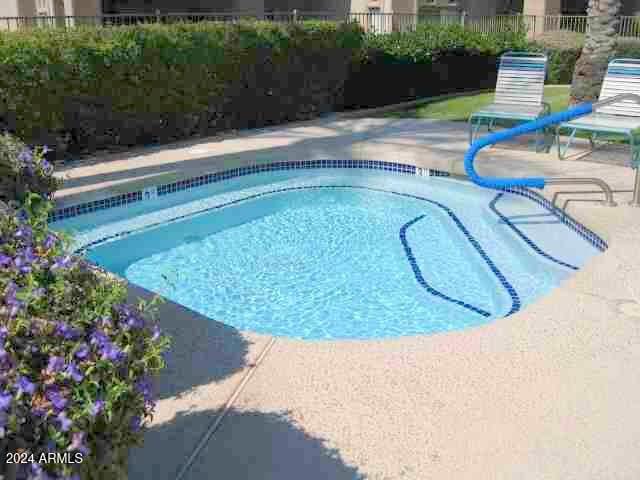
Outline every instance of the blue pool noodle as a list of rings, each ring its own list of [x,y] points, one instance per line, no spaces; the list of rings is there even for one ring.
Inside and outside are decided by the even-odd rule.
[[[545,177],[504,178],[479,176],[474,167],[475,155],[484,147],[528,133],[534,132],[547,126],[568,121],[593,112],[593,103],[586,102],[566,110],[543,117],[512,128],[493,133],[483,137],[472,143],[465,155],[464,160],[465,171],[471,180],[478,185],[486,188],[499,189],[516,187],[545,188]]]

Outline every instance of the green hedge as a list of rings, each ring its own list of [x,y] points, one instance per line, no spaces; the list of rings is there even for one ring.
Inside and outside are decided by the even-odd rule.
[[[345,88],[345,106],[352,108],[373,107],[425,97],[464,91],[494,88],[496,80],[498,55],[507,50],[522,50],[527,44],[524,34],[510,32],[488,35],[469,31],[457,25],[447,25],[421,24],[412,32],[381,35],[367,35],[365,39],[363,61],[352,73]]]
[[[528,48],[531,50],[546,52],[549,58],[549,68],[547,82],[551,84],[571,84],[574,70],[576,62],[580,55],[584,41],[584,35],[570,32],[554,32],[534,42],[530,43]],[[612,57],[640,58],[640,41],[632,39],[626,40],[622,39],[618,41],[616,50]]]
[[[337,108],[341,103],[342,90],[350,67],[362,50],[363,34],[357,25],[316,22],[289,25],[256,22],[235,24],[208,23],[107,28],[47,29],[0,33],[0,124],[32,143],[45,143],[59,150],[94,150],[101,147],[168,141],[200,133],[207,134],[230,128],[247,128],[306,118]]]
[[[523,34],[510,32],[491,35],[475,33],[457,26],[420,24],[414,32],[366,36],[356,23],[310,22],[288,25],[259,22],[230,24],[206,23],[197,24],[151,25],[110,28],[38,29],[19,32],[0,32],[0,131],[7,129],[30,144],[47,144],[60,156],[121,146],[167,142],[196,135],[206,135],[229,129],[251,128],[310,118],[323,113],[348,108],[383,105],[423,96],[494,87],[497,55],[507,50],[522,50],[527,44]]]
[[[473,54],[488,55],[497,55],[508,50],[524,50],[527,45],[525,33],[509,32],[490,34],[485,34],[474,32],[457,25],[443,25],[424,23],[417,26],[414,32],[394,33],[383,35],[367,35],[365,39],[366,58],[370,59],[382,52],[387,61],[401,63],[428,63],[449,52],[463,50]]]

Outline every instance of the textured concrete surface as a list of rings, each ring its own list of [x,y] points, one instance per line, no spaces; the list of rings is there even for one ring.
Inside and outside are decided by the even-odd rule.
[[[158,316],[162,330],[172,337],[172,344],[167,359],[167,367],[157,382],[157,394],[158,402],[151,427],[145,435],[145,445],[132,451],[129,471],[131,479],[172,480],[221,410],[248,370],[267,343],[269,337],[239,331],[233,328],[211,320],[172,302],[166,302],[159,307]],[[130,300],[135,301],[140,298],[150,300],[154,296],[142,288],[132,285],[129,290]]]
[[[304,342],[279,338],[219,428],[198,455],[185,478],[264,479],[576,479],[640,479],[640,376],[635,371],[640,362],[640,259],[636,253],[640,240],[640,210],[625,205],[634,180],[630,169],[621,167],[627,153],[608,148],[580,160],[558,161],[555,154],[534,154],[525,142],[482,152],[478,163],[480,172],[504,175],[597,176],[614,186],[619,207],[609,208],[597,204],[600,193],[563,195],[570,213],[604,237],[611,246],[560,287],[516,315],[465,331],[378,341]],[[459,173],[467,139],[464,125],[424,120],[371,119],[323,121],[297,126],[268,129],[214,142],[202,141],[143,151],[131,157],[67,169],[68,187],[60,196],[63,203],[129,189],[132,182],[156,184],[158,176],[183,177],[245,163],[320,158],[361,158],[409,162]],[[162,314],[162,323],[177,336],[169,371],[161,378],[161,402],[144,448],[132,458],[132,478],[170,478],[179,469],[268,339],[222,326],[169,303]],[[557,190],[593,191],[583,186],[544,190],[549,199]]]

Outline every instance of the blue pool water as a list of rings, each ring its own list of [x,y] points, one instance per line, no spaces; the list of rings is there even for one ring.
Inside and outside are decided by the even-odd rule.
[[[441,178],[398,175],[375,171],[326,169],[320,170],[262,173],[151,200],[126,208],[118,208],[54,223],[55,228],[76,232],[76,248],[88,246],[87,256],[100,266],[204,315],[241,329],[281,336],[310,339],[382,338],[462,329],[515,313],[559,284],[599,251],[535,202],[517,195],[480,189],[468,183]]]

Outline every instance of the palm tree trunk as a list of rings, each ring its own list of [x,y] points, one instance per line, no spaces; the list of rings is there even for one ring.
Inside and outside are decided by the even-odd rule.
[[[575,67],[570,95],[572,104],[597,99],[606,70],[608,62],[615,52],[617,29],[619,22],[619,14],[621,7],[621,0],[589,0],[588,10],[589,20],[589,28],[586,34],[584,46]]]

